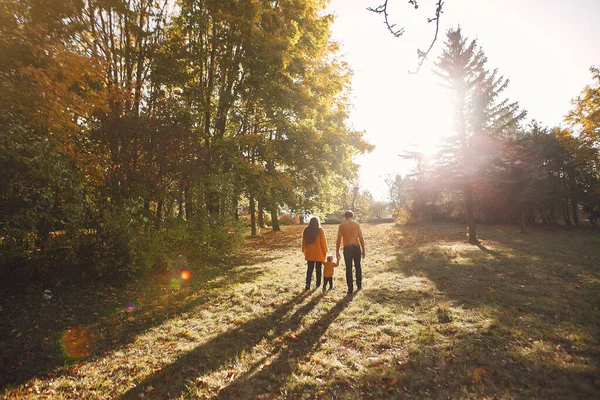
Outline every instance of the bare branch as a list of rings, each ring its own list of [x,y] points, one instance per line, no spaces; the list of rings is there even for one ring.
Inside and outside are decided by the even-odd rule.
[[[440,16],[443,12],[444,0],[437,0],[435,15],[433,18],[428,18],[428,23],[435,22],[436,25],[434,37],[427,50],[423,51],[417,48],[418,60],[416,71],[409,71],[409,73],[414,74],[418,73],[424,63],[437,40],[439,29],[439,24]],[[396,24],[391,24],[389,20],[388,7],[388,0],[385,0],[384,3],[376,7],[367,7],[367,10],[375,13],[384,15],[384,22],[390,33],[396,37],[400,37],[406,31],[403,27],[396,30]],[[415,9],[419,9],[418,0],[408,0],[409,4],[413,5]]]
[[[384,22],[387,28],[394,37],[401,37],[405,30],[403,27],[399,29],[395,29],[396,24],[390,24],[389,19],[389,15],[387,11],[388,4],[388,0],[384,0],[386,1],[384,3],[374,8],[372,7],[367,7],[367,10],[375,13],[384,15]],[[408,0],[411,1],[417,1],[415,0]]]
[[[415,71],[409,71],[409,73],[414,74],[419,72],[423,64],[427,58],[434,45],[437,40],[439,31],[439,24],[440,16],[442,13],[442,9],[444,4],[444,0],[438,0],[436,6],[436,12],[434,18],[428,18],[428,23],[435,22],[436,25],[434,37],[428,48],[425,52],[419,49],[417,51],[419,61],[417,67]]]

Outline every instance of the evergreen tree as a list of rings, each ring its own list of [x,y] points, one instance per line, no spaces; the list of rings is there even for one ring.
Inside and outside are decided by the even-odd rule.
[[[490,71],[486,69],[487,58],[475,39],[470,41],[462,33],[460,27],[448,32],[444,50],[437,62],[437,72],[450,95],[455,107],[454,134],[448,138],[436,161],[436,180],[447,185],[448,188],[461,191],[464,197],[469,243],[478,244],[475,221],[475,197],[485,190],[485,170],[494,156],[503,137],[515,131],[518,121],[526,115],[518,110],[518,104],[505,101],[498,101],[498,97],[508,84],[507,80],[498,74],[496,70]]]

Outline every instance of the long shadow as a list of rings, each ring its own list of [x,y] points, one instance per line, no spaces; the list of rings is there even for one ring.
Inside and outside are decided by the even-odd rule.
[[[399,250],[396,263],[388,268],[408,276],[426,277],[454,304],[466,309],[475,308],[483,311],[489,321],[495,321],[492,327],[477,334],[476,341],[467,336],[457,337],[453,344],[452,353],[436,355],[429,352],[418,353],[411,371],[419,371],[422,387],[415,387],[415,376],[406,377],[406,382],[412,382],[419,396],[427,396],[427,382],[444,382],[439,373],[440,365],[452,375],[445,374],[450,382],[453,374],[464,374],[465,362],[472,371],[484,367],[491,381],[493,372],[495,388],[474,388],[475,393],[493,395],[495,389],[509,388],[515,397],[538,397],[548,389],[547,398],[561,398],[572,396],[577,392],[576,398],[596,398],[600,388],[593,384],[600,362],[600,349],[597,338],[600,316],[594,306],[599,301],[600,279],[600,236],[585,231],[563,232],[533,232],[527,235],[487,228],[482,230],[482,234],[490,244],[495,243],[499,251],[483,246],[469,248],[449,229],[445,232],[435,232],[437,240],[445,244],[458,243],[458,258],[448,253],[448,247],[418,239],[425,229],[417,229],[415,237],[405,241],[411,244]],[[533,355],[531,343],[535,339],[554,344],[545,351],[561,355]],[[467,376],[461,384],[469,386],[480,378]],[[458,358],[462,364],[449,367],[454,354],[461,354]],[[507,369],[518,369],[522,374],[496,372]],[[411,230],[404,230],[407,236],[411,236]],[[588,368],[582,366],[587,364],[596,366]],[[559,363],[560,357],[568,360]],[[569,337],[578,338],[574,343]],[[453,393],[460,392],[456,386]]]
[[[252,281],[265,271],[259,268],[244,268],[240,270],[238,265],[207,268],[196,271],[190,284],[183,283],[180,289],[165,289],[170,283],[170,277],[165,276],[138,284],[131,288],[117,288],[71,287],[53,290],[51,300],[44,299],[42,289],[31,290],[18,297],[5,297],[0,300],[3,322],[0,326],[0,392],[8,385],[19,385],[36,376],[45,377],[67,362],[84,360],[90,358],[100,358],[113,351],[128,345],[139,335],[179,313],[186,312],[211,300],[215,296],[209,293],[209,289],[237,283]],[[66,353],[62,347],[63,337],[69,329],[74,327],[85,334],[88,342],[82,354],[76,355]],[[225,274],[228,279],[221,281],[217,280]],[[144,298],[140,305],[136,298]]]
[[[499,252],[492,250],[488,248],[481,244],[478,244],[477,247],[484,252],[491,255],[496,257],[500,257],[501,255]]]
[[[179,396],[186,388],[187,379],[180,379],[172,381],[165,385],[166,378],[176,376],[185,377],[189,368],[193,368],[195,374],[204,375],[216,370],[234,359],[239,354],[250,349],[255,346],[273,331],[276,336],[288,330],[295,330],[300,324],[303,317],[313,309],[320,300],[322,295],[315,296],[299,308],[290,317],[284,318],[294,307],[302,302],[312,292],[305,292],[295,296],[266,316],[253,319],[235,328],[218,335],[206,343],[202,344],[192,351],[185,354],[175,361],[159,370],[136,385],[136,387],[123,394],[120,398],[125,399],[137,399],[144,394],[145,389],[150,386],[154,388],[152,398],[170,398]]]
[[[319,339],[323,336],[329,327],[348,306],[352,300],[352,296],[348,295],[342,299],[315,323],[303,331],[297,336],[297,340],[289,344],[289,348],[278,347],[272,352],[278,355],[269,365],[261,368],[264,364],[264,360],[260,360],[256,363],[246,372],[220,391],[218,397],[222,399],[240,399],[245,398],[250,399],[264,393],[270,393],[277,394],[279,389],[285,386],[287,378],[294,372],[299,362],[303,360],[318,344]]]
[[[373,368],[360,375],[353,383],[365,398],[451,399],[460,398],[570,399],[588,399],[599,398],[600,388],[593,382],[599,370],[591,366],[586,369],[567,369],[560,358],[542,362],[534,356],[522,352],[518,347],[519,341],[528,339],[518,336],[519,328],[507,327],[498,324],[478,331],[458,332],[442,327],[423,327],[423,336],[430,337],[430,341],[419,344],[419,348],[411,353],[407,359],[394,359],[381,368]],[[564,357],[576,354],[576,350],[570,347],[566,339],[554,339],[549,347],[560,347]],[[346,398],[342,392],[348,388],[340,387],[338,391],[339,398]],[[446,336],[443,341],[440,336]],[[394,384],[389,384],[393,378]]]

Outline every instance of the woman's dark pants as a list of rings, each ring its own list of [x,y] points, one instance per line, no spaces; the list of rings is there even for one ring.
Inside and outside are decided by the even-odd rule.
[[[306,284],[305,288],[310,290],[310,285],[313,272],[316,266],[316,287],[319,287],[321,283],[322,264],[321,262],[311,261],[307,261],[308,266],[307,264]]]

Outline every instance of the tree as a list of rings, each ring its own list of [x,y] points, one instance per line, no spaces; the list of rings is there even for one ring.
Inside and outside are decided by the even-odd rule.
[[[576,147],[575,156],[573,161],[577,170],[583,172],[586,178],[584,180],[582,198],[585,198],[586,204],[591,214],[597,213],[596,208],[600,208],[600,94],[600,68],[591,66],[590,71],[593,77],[594,83],[585,87],[581,95],[576,98],[573,102],[573,108],[566,117],[566,121],[571,124],[572,128],[578,135],[577,140],[571,140],[582,144],[578,146],[568,146],[571,148]]]
[[[574,125],[579,131],[581,138],[591,147],[600,148],[600,68],[592,66],[590,69],[594,83],[585,87],[581,95],[573,100],[573,108],[566,117],[566,121]]]
[[[449,136],[436,161],[436,182],[445,182],[448,188],[462,191],[464,198],[468,241],[473,244],[478,244],[475,220],[475,197],[484,185],[484,169],[488,166],[502,139],[514,133],[519,121],[525,116],[525,112],[520,112],[517,103],[509,103],[508,100],[498,101],[498,97],[508,84],[507,80],[498,74],[497,70],[489,71],[485,66],[487,59],[483,51],[478,45],[476,40],[469,41],[462,33],[460,28],[448,31],[444,50],[437,62],[437,72],[450,95],[455,107],[454,136]]]

